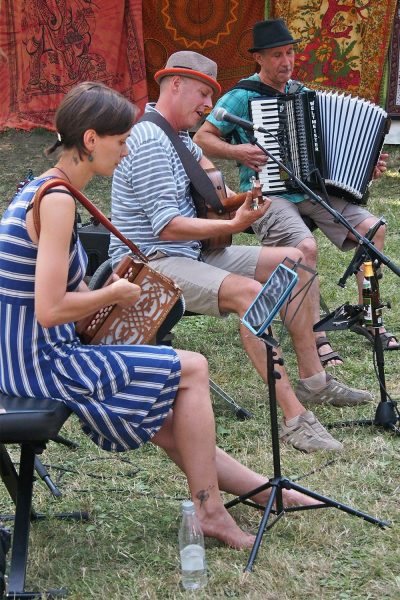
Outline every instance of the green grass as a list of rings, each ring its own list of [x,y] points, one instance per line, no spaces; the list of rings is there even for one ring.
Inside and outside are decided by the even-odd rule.
[[[79,442],[80,446],[76,451],[51,443],[42,458],[64,496],[55,501],[41,480],[35,484],[34,509],[51,514],[68,510],[88,510],[91,516],[90,523],[69,523],[52,520],[33,523],[31,530],[31,547],[27,587],[68,587],[71,600],[100,599],[160,599],[189,597],[179,586],[179,564],[177,538],[180,501],[188,495],[185,479],[160,450],[149,444],[139,451],[121,455],[111,455],[99,450],[81,434],[77,420],[71,417],[63,430],[64,435]],[[252,574],[245,580],[242,572],[250,553],[230,550],[211,540],[205,543],[210,578],[206,590],[195,594],[199,598],[364,600],[369,599],[396,599],[400,597],[400,584],[398,540],[400,473],[399,437],[379,428],[353,427],[334,430],[334,435],[345,443],[345,452],[333,457],[327,454],[303,455],[288,447],[282,447],[282,472],[301,484],[373,515],[393,522],[393,527],[384,531],[372,525],[334,509],[289,514],[266,533]],[[239,341],[237,321],[233,316],[223,320],[204,317],[190,317],[182,320],[175,330],[174,346],[203,352],[209,360],[212,378],[242,405],[255,414],[254,418],[245,422],[237,421],[226,403],[214,397],[218,444],[249,466],[267,475],[273,474],[266,389],[245,356]],[[335,347],[345,359],[345,366],[334,369],[339,378],[350,384],[371,390],[375,396],[374,405],[353,409],[317,408],[318,417],[325,423],[348,419],[373,417],[379,397],[379,389],[373,365],[371,348],[365,339],[347,331],[329,334]],[[51,164],[41,153],[51,142],[53,135],[42,131],[30,133],[8,131],[0,136],[2,211],[29,167],[37,174]],[[400,264],[399,148],[390,149],[389,172],[379,181],[374,183],[369,208],[375,214],[387,217],[389,230],[385,252],[395,263]],[[336,285],[352,255],[341,254],[317,231],[320,254],[319,269],[324,299],[332,309],[346,301],[355,302],[356,288],[351,280],[344,291]],[[382,298],[392,301],[392,310],[384,310],[385,325],[399,334],[399,279],[386,268],[381,285]],[[385,372],[388,391],[394,399],[399,398],[399,353],[385,353]],[[92,182],[86,191],[89,197],[108,213],[110,181],[100,179]],[[261,515],[247,507],[235,507],[232,511],[242,526],[256,531]],[[288,336],[282,342],[287,368],[292,381],[296,382],[296,365]],[[0,485],[0,513],[11,513],[13,508],[4,488]],[[220,163],[230,186],[236,187],[237,177],[231,164]],[[256,243],[254,236],[240,235],[236,243]],[[16,447],[11,453],[17,461],[18,452]]]

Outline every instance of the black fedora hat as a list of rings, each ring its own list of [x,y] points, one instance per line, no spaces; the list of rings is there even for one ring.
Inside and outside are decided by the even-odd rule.
[[[256,23],[253,28],[253,43],[254,47],[249,49],[249,52],[256,52],[260,50],[298,43],[301,39],[294,39],[287,27],[283,19],[271,19],[269,20],[261,21]]]

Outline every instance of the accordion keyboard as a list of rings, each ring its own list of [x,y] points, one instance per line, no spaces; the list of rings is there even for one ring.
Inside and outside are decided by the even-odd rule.
[[[251,101],[251,113],[253,122],[260,126],[265,127],[271,134],[267,134],[256,131],[254,132],[257,142],[269,151],[274,157],[283,162],[284,158],[281,153],[281,147],[278,141],[278,131],[280,123],[279,110],[278,103],[276,98],[256,98]],[[269,159],[267,163],[258,175],[264,193],[272,194],[287,191],[284,181],[284,173],[276,163]]]

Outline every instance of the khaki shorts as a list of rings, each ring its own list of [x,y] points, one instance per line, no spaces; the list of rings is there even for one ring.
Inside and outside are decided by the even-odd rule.
[[[269,246],[291,246],[296,247],[304,238],[313,237],[311,232],[301,217],[309,216],[333,244],[343,251],[353,248],[357,245],[355,241],[347,239],[348,231],[343,225],[334,221],[334,217],[324,208],[320,205],[307,200],[298,203],[294,203],[284,198],[273,196],[271,206],[261,220],[255,222],[252,227],[262,245]],[[372,216],[364,207],[350,203],[340,198],[330,197],[330,202],[333,208],[344,216],[354,229],[366,219]]]
[[[261,250],[258,246],[231,246],[225,249],[203,252],[201,261],[183,257],[167,257],[151,259],[151,267],[173,279],[181,288],[184,296],[187,310],[201,314],[213,316],[222,316],[219,309],[218,300],[219,289],[224,279],[231,273],[254,279],[255,273]]]

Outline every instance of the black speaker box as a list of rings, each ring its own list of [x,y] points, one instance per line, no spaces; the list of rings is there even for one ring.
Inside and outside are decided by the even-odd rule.
[[[93,224],[91,223],[78,227],[78,234],[82,244],[88,256],[88,265],[86,275],[88,276],[92,276],[99,266],[109,258],[108,253],[110,238],[110,232],[101,224]]]

